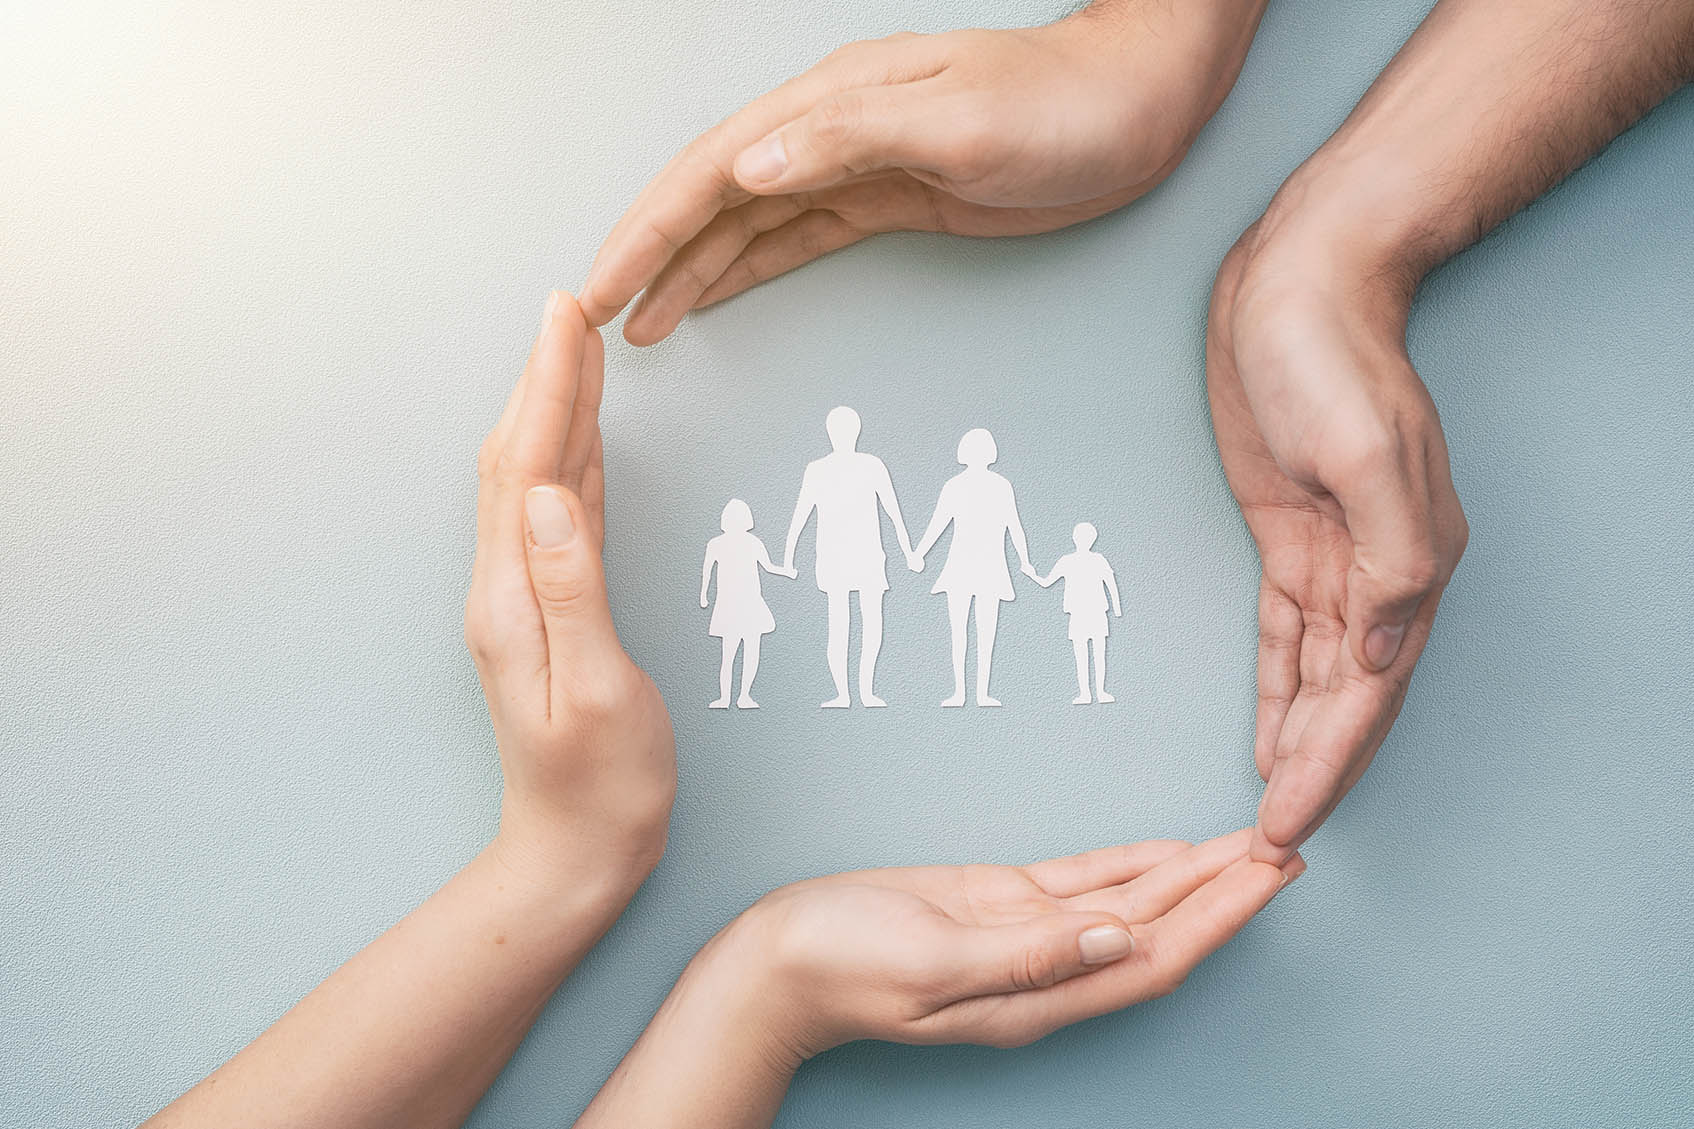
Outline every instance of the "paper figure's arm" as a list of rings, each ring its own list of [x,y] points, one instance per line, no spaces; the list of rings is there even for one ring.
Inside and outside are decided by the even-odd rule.
[[[792,1077],[805,1060],[839,1044],[866,1038],[909,1043],[1025,1044],[1067,1024],[1167,994],[1204,958],[1238,932],[1305,863],[1294,858],[1283,869],[1245,859],[1246,830],[1198,845],[1161,840],[1111,848],[1028,866],[915,867],[826,877],[777,890],[738,917],[696,955],[641,1037],[579,1120],[575,1129],[762,1129],[772,1122]]]
[[[800,536],[816,504],[816,499],[811,472],[809,468],[803,479],[802,485],[785,539],[784,569],[793,569],[794,557]]]
[[[758,550],[756,559],[758,563],[766,572],[792,579],[797,575],[794,569],[790,567],[780,567],[773,564],[762,540],[757,542]]]
[[[709,607],[708,595],[713,568],[717,561],[715,554],[709,549],[704,558],[699,600],[701,608]]]
[[[522,399],[511,404],[482,449],[479,534],[464,631],[488,699],[505,779],[498,827],[489,845],[431,897],[342,966],[232,1059],[148,1123],[172,1129],[442,1129],[462,1125],[560,983],[615,919],[662,853],[676,775],[669,719],[652,683],[628,659],[613,628],[602,575],[603,511],[599,428],[591,406],[600,402],[602,348],[568,295],[555,295],[526,369]]]
[[[914,550],[914,555],[920,561],[925,557],[953,519],[950,503],[945,488],[936,510],[921,540]]]
[[[1039,573],[1035,573],[1031,576],[1041,587],[1046,588],[1051,587],[1061,575],[1061,571],[1057,563],[1049,575],[1042,577]]]
[[[1115,573],[1109,563],[1102,558],[1105,571],[1105,584],[1110,595],[1113,615],[1121,617],[1121,610],[1119,592],[1115,577]]]
[[[879,462],[879,473],[876,491],[881,504],[891,518],[902,554],[910,559],[915,556],[906,525],[886,465]]]
[[[1026,537],[1017,508],[1015,494],[1008,484],[1007,497],[1009,512],[1007,516],[1008,528],[1014,548],[1019,558],[1023,573],[1034,579],[1035,571],[1029,557]]]

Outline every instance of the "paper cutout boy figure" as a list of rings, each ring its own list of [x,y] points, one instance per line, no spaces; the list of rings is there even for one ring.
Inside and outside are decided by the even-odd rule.
[[[1035,578],[1045,588],[1059,579],[1064,579],[1063,607],[1069,618],[1069,636],[1073,644],[1079,691],[1072,704],[1091,704],[1088,682],[1089,666],[1089,644],[1093,645],[1095,698],[1103,704],[1116,700],[1105,689],[1106,667],[1106,646],[1109,629],[1106,614],[1108,593],[1112,615],[1122,616],[1114,572],[1104,556],[1091,550],[1098,533],[1092,524],[1084,522],[1073,528],[1073,541],[1076,551],[1059,558],[1049,576]]]
[[[708,541],[703,567],[700,606],[708,607],[708,593],[715,565],[717,570],[716,600],[708,632],[723,639],[719,697],[710,703],[710,708],[723,709],[729,705],[734,659],[738,648],[744,653],[741,689],[736,705],[744,709],[759,708],[749,694],[758,671],[761,636],[774,630],[774,618],[762,595],[759,569],[792,579],[797,575],[794,570],[773,566],[763,541],[751,532],[754,523],[748,504],[733,498],[723,510],[720,525],[722,533]]]
[[[828,596],[828,663],[837,696],[823,703],[824,708],[848,708],[847,666],[851,592],[858,592],[862,631],[858,694],[864,707],[880,707],[887,704],[873,693],[874,672],[883,637],[883,597],[888,588],[880,508],[888,512],[901,548],[913,570],[919,571],[887,468],[881,459],[855,449],[861,430],[860,416],[849,407],[837,407],[828,413],[825,426],[834,450],[807,465],[786,540],[784,567],[790,575],[799,538],[814,508],[817,513],[816,586]]]

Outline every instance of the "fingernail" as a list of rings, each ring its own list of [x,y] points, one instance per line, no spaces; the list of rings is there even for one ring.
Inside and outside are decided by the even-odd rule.
[[[1133,939],[1127,931],[1119,927],[1106,925],[1091,928],[1083,932],[1078,939],[1083,965],[1098,965],[1118,960],[1129,954],[1133,947]]]
[[[536,486],[526,492],[525,507],[532,537],[539,548],[558,548],[569,544],[574,537],[575,529],[568,506],[556,490],[545,486]]]
[[[1383,669],[1392,663],[1400,648],[1406,629],[1406,624],[1391,626],[1379,626],[1371,630],[1366,639],[1365,650],[1367,659],[1376,669]]]
[[[779,135],[772,135],[755,144],[742,152],[735,161],[734,170],[737,180],[749,183],[763,183],[777,180],[787,169],[788,161],[784,144]]]
[[[1283,876],[1279,885],[1279,890],[1284,888],[1306,871],[1307,865],[1302,857],[1297,852],[1282,867]]]
[[[558,290],[552,290],[549,295],[544,314],[545,320],[550,321],[562,311],[565,292]]]

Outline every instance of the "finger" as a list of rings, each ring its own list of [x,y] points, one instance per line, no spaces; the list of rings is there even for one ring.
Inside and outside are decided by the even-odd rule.
[[[556,290],[550,297],[544,325],[526,370],[524,396],[502,458],[503,465],[516,477],[528,483],[557,480],[583,364],[588,328],[576,303],[568,293]]]
[[[966,999],[931,1014],[923,1028],[935,1040],[982,1042],[1000,1046],[1022,1045],[1065,1025],[1112,1012],[1174,991],[1199,962],[1234,936],[1283,886],[1305,868],[1298,856],[1284,869],[1240,858],[1198,889],[1155,923],[1129,926],[1133,944],[1129,954],[1084,976],[1074,976],[1046,988]]]
[[[1327,692],[1313,695],[1315,703],[1291,751],[1277,760],[1261,800],[1249,856],[1257,860],[1278,864],[1291,855],[1321,824],[1365,770],[1396,717],[1404,695],[1404,684],[1390,675],[1356,671]],[[1415,651],[1421,649],[1421,642],[1406,649],[1406,659],[1415,663]]]
[[[1398,653],[1411,620],[1426,596],[1444,584],[1452,571],[1435,525],[1428,481],[1420,456],[1413,466],[1398,460],[1377,460],[1372,470],[1351,474],[1331,491],[1340,505],[1353,543],[1353,561],[1347,577],[1346,625],[1350,648],[1355,661],[1366,671],[1386,670]]]
[[[954,999],[1043,989],[1126,957],[1134,945],[1126,924],[1105,913],[1062,912],[1043,914],[1024,922],[990,927],[955,925],[951,930],[947,961],[941,980],[942,989]]]
[[[1251,838],[1251,829],[1244,828],[1187,849],[1158,864],[1142,875],[1118,886],[1083,895],[1067,902],[1069,908],[1111,912],[1128,922],[1147,922],[1157,918],[1245,854]]]
[[[838,91],[823,99],[803,115],[764,136],[736,156],[732,170],[737,184],[752,193],[765,194],[811,190],[837,184],[856,176],[892,168],[919,169],[945,176],[955,171],[965,154],[957,102],[945,99],[946,83],[932,79],[893,86],[869,86]]]
[[[729,117],[691,143],[654,178],[615,226],[594,261],[583,289],[583,307],[592,325],[602,325],[654,279],[672,255],[694,238],[723,208],[742,202],[750,196],[734,179],[731,165],[742,150],[836,91],[875,83],[912,81],[936,73],[942,66],[931,40],[925,37],[905,36],[847,46]]]
[[[1178,840],[1149,840],[1132,844],[1107,847],[1071,856],[1047,860],[1023,867],[1025,873],[1050,896],[1061,898],[1071,897],[1128,881],[1139,876],[1160,863],[1191,848],[1192,844]]]
[[[610,614],[599,547],[587,533],[590,517],[578,496],[556,484],[531,487],[524,496],[528,573],[544,623],[550,674],[556,685],[562,675],[573,678],[594,675],[610,654],[622,654]]]
[[[585,476],[592,453],[600,435],[598,420],[604,385],[604,342],[597,330],[588,330],[585,338],[568,426],[560,456],[559,481],[574,493],[581,495]]]
[[[1303,617],[1298,604],[1263,578],[1260,589],[1258,675],[1254,757],[1261,778],[1268,780],[1274,763],[1280,733],[1300,686],[1300,658]]]
[[[700,296],[694,307],[707,306],[861,240],[871,233],[856,226],[832,211],[815,210],[807,212],[782,226],[754,238],[734,262]]]
[[[637,345],[652,344],[668,335],[702,295],[759,234],[775,229],[809,209],[808,197],[801,194],[759,198],[723,211],[669,261],[645,291],[625,322],[625,337]]]

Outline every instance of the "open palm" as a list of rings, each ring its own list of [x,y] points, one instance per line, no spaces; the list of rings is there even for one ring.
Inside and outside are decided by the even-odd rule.
[[[779,938],[794,997],[815,1017],[807,1054],[859,1037],[914,1043],[974,1042],[998,1046],[1022,1045],[1066,1024],[1171,992],[1201,960],[1232,937],[1304,863],[1295,858],[1283,869],[1247,860],[1248,829],[1194,846],[1178,841],[1149,841],[1021,867],[987,865],[919,867],[852,872],[803,882],[777,890],[757,905],[750,919]],[[1119,937],[1117,951],[1089,959],[1086,932],[1099,926]],[[1124,956],[1121,932],[1126,926],[1134,947]]]

